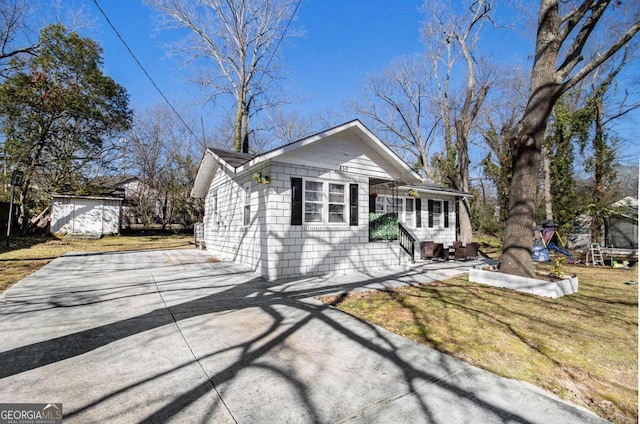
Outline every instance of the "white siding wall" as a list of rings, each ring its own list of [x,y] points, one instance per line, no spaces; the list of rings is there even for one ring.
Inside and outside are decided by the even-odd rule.
[[[371,177],[394,179],[385,169],[390,169],[384,158],[359,139],[344,137],[337,137],[294,150],[279,157],[267,165],[236,176],[221,168],[217,171],[205,200],[205,240],[209,251],[217,257],[242,263],[269,279],[360,271],[367,272],[408,262],[408,255],[401,251],[397,242],[369,242],[369,181]],[[359,225],[291,225],[291,177],[311,178],[331,182],[359,185]],[[450,202],[449,228],[428,228],[427,198],[422,199],[422,227],[413,229],[420,240],[433,240],[449,244],[455,240],[455,224],[454,197],[437,197]],[[251,225],[243,227],[243,186],[251,181]],[[254,182],[251,177],[256,171],[270,176],[271,182],[268,186]],[[213,216],[214,196],[217,200],[217,215]]]
[[[368,232],[368,178],[353,172],[348,173],[307,166],[277,162],[271,164],[271,186],[267,203],[268,247],[265,275],[270,279],[332,273],[343,273],[356,270],[364,271],[382,266],[391,266],[399,264],[397,245],[394,254],[393,243],[369,243]],[[358,184],[359,226],[316,224],[291,225],[291,177],[311,178],[330,182],[351,183]]]
[[[349,173],[371,177],[395,179],[400,178],[386,157],[378,153],[370,143],[366,143],[353,135],[339,134],[330,138],[296,149],[281,156],[278,161],[296,165],[309,166],[332,170],[346,169]]]
[[[223,168],[219,168],[215,176],[205,199],[205,214],[204,218],[205,232],[204,236],[207,248],[213,255],[222,259],[236,261],[244,264],[261,273],[263,268],[262,256],[266,249],[267,240],[260,235],[267,233],[265,215],[266,194],[268,186],[257,183],[251,178],[251,172],[236,180],[232,179]],[[251,188],[250,201],[250,225],[245,227],[243,223],[243,214],[245,194],[243,188],[248,182]],[[217,212],[214,216],[214,202],[217,202]],[[268,171],[268,167],[261,171],[266,175]]]

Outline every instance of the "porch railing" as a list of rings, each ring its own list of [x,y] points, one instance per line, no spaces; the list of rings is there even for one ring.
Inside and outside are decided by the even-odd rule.
[[[415,239],[401,222],[398,222],[398,237],[399,243],[402,248],[410,257],[412,263],[415,263],[415,248],[414,250],[415,243]]]

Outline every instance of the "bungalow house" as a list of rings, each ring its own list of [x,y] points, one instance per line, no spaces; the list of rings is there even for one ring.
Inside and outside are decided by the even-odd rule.
[[[259,155],[232,152],[211,148],[206,149],[191,194],[194,198],[205,198],[204,240],[209,251],[219,258],[243,263],[268,279],[358,271],[366,271],[395,266],[409,261],[415,241],[426,240],[451,244],[456,238],[456,200],[467,194],[431,184],[425,184],[417,173],[357,119]]]

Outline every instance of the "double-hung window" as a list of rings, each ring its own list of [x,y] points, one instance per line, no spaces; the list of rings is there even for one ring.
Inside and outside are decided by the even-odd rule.
[[[435,201],[434,199],[433,204],[432,215],[433,219],[432,226],[437,228],[441,227],[442,219],[442,202],[440,201]]]
[[[435,228],[449,228],[449,201],[435,200],[428,200],[428,226]]]
[[[343,184],[328,183],[328,223],[345,223],[345,185]]]
[[[304,187],[304,221],[310,223],[319,223],[323,222],[324,209],[323,188],[324,183],[316,181],[306,180]]]
[[[415,199],[410,197],[406,197],[408,198],[404,198],[405,204],[405,211],[404,222],[407,226],[411,227],[415,227]]]
[[[310,180],[304,180],[304,207],[304,223],[317,223],[340,224],[346,223],[346,188],[345,184]]]

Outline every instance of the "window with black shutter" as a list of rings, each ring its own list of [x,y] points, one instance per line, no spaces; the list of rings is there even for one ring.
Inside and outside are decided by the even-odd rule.
[[[428,227],[431,228],[433,227],[433,200],[429,199],[428,202]]]
[[[351,226],[358,226],[358,184],[350,184],[350,196],[349,200],[350,212],[350,216],[349,221]]]
[[[302,178],[293,177],[291,180],[292,195],[291,206],[291,225],[302,225],[303,210],[303,183]]]
[[[418,228],[422,227],[421,219],[422,203],[420,198],[416,198],[415,201],[415,207],[416,219],[415,217],[416,227]]]
[[[443,207],[444,219],[444,227],[447,228],[449,227],[449,203],[448,201],[444,201]]]

